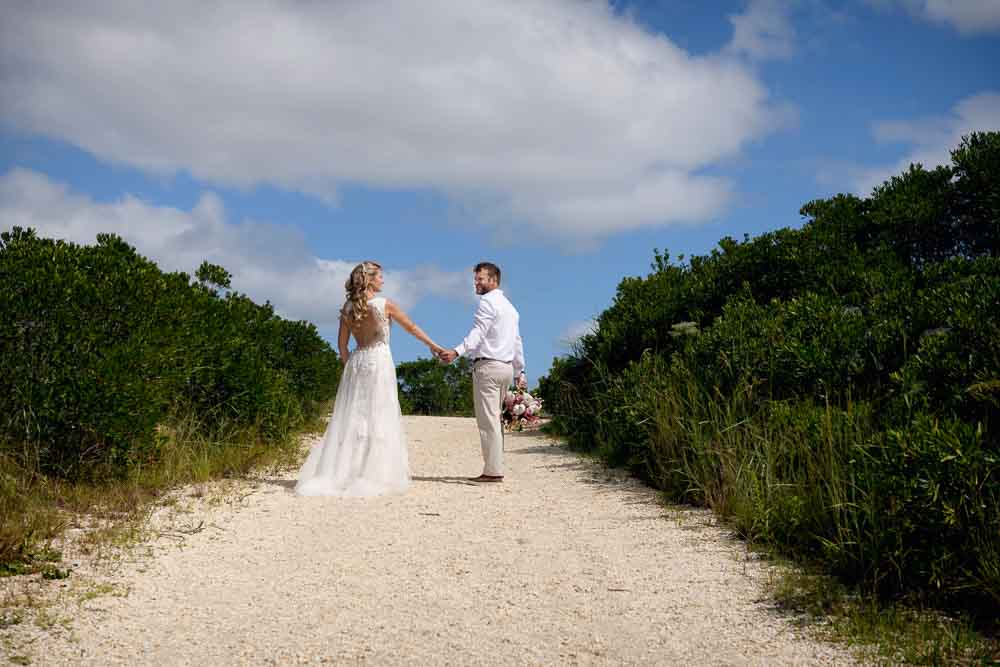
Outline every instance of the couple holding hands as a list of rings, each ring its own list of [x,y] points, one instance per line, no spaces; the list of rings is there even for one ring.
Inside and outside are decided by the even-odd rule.
[[[354,268],[346,284],[347,298],[341,313],[338,347],[344,368],[330,421],[321,441],[313,447],[299,472],[295,491],[299,495],[369,496],[405,491],[410,483],[408,456],[398,397],[395,367],[389,346],[390,326],[393,321],[430,348],[441,363],[450,364],[461,355],[473,359],[474,408],[480,436],[484,467],[482,475],[470,479],[476,482],[503,482],[503,435],[501,409],[510,384],[525,388],[523,343],[519,331],[519,314],[500,288],[501,271],[494,263],[481,262],[474,269],[475,292],[480,298],[471,330],[461,343],[453,349],[444,349],[427,336],[396,304],[378,295],[384,283],[381,266],[374,262],[364,262]],[[357,347],[349,353],[348,342],[353,336]]]

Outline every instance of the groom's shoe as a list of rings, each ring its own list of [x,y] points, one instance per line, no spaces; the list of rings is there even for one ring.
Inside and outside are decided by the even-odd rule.
[[[498,476],[486,475],[484,474],[477,477],[471,478],[470,477],[470,481],[479,482],[503,482],[503,476]]]

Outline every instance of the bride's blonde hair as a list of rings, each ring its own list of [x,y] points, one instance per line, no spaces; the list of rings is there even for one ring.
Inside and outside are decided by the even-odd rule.
[[[368,291],[374,278],[382,269],[380,265],[373,261],[365,261],[354,268],[345,284],[346,294],[346,302],[343,311],[352,315],[355,322],[360,322],[368,315]]]

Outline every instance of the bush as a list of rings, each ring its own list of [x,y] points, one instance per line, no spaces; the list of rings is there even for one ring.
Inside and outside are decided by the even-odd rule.
[[[728,518],[749,540],[827,568],[845,581],[885,596],[912,595],[1000,615],[998,542],[1000,538],[1000,412],[1000,132],[970,134],[952,154],[952,165],[928,171],[917,165],[886,182],[865,199],[847,195],[807,203],[800,212],[808,218],[800,229],[782,229],[740,242],[724,238],[712,253],[675,264],[657,249],[649,276],[624,278],[594,332],[583,337],[573,355],[556,360],[539,387],[556,429],[567,435],[570,445],[636,471],[677,500],[709,505]]]
[[[955,419],[941,419],[920,413],[905,427],[887,430],[879,445],[869,449],[871,460],[859,482],[872,502],[867,540],[878,548],[874,553],[851,554],[851,547],[840,549],[850,569],[866,568],[865,577],[882,591],[894,594],[910,590],[927,590],[965,599],[979,605],[1000,605],[1000,497],[1000,454],[995,443],[988,443],[982,424],[972,424]]]
[[[220,267],[202,265],[199,282],[182,273],[165,273],[117,237],[99,234],[96,245],[84,246],[37,237],[33,231],[17,228],[0,236],[0,313],[0,367],[0,437],[17,451],[26,467],[62,477],[124,475],[132,465],[149,463],[157,458],[157,430],[169,414],[191,411],[200,419],[223,418],[235,424],[254,425],[263,437],[276,437],[303,422],[319,402],[334,394],[340,367],[335,355],[310,324],[281,320],[269,305],[258,305],[234,291],[220,297],[218,289],[228,287],[228,274]]]
[[[404,414],[436,415],[441,416],[471,416],[474,410],[473,405],[471,365],[467,359],[461,357],[455,364],[444,365],[435,359],[420,359],[399,364],[396,369],[399,388],[401,409]]]
[[[654,472],[655,466],[648,444],[656,424],[656,409],[663,393],[669,386],[665,372],[667,361],[662,357],[647,351],[638,361],[620,374],[607,376],[605,388],[597,403],[599,410],[595,415],[596,426],[594,436],[596,453],[615,466],[624,466],[642,478],[649,479]]]

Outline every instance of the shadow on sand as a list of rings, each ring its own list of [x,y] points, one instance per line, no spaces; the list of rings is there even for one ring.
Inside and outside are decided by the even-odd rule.
[[[264,478],[258,478],[255,480],[263,484],[280,487],[290,491],[293,491],[298,480],[292,479]]]
[[[643,483],[623,469],[610,468],[593,456],[569,449],[566,444],[553,437],[536,431],[505,433],[507,440],[505,454],[513,456],[529,456],[538,457],[536,468],[550,470],[563,470],[577,473],[577,482],[600,488],[601,493],[612,493],[623,494],[627,497],[625,504],[664,507],[662,496],[657,490]],[[657,519],[662,517],[652,516],[646,518]],[[523,440],[534,441],[529,444]]]
[[[481,486],[482,484],[472,481],[469,477],[453,476],[412,476],[411,480],[415,482],[431,482],[451,484],[458,484],[474,486]]]

